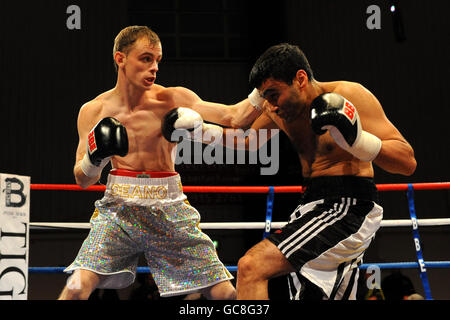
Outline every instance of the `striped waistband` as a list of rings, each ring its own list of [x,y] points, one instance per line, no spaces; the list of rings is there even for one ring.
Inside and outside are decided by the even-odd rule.
[[[175,176],[179,174],[176,172],[154,171],[135,171],[123,169],[114,169],[110,171],[110,174],[116,176],[130,177],[139,178],[165,178]]]

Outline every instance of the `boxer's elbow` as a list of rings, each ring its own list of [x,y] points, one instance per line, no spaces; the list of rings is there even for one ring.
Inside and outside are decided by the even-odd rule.
[[[404,141],[392,140],[383,141],[383,146],[374,163],[389,173],[398,174],[406,176],[410,176],[414,174],[417,164],[415,157],[413,148],[408,143]]]
[[[407,156],[402,159],[397,167],[397,172],[393,172],[406,176],[410,176],[413,175],[416,169],[417,165],[416,159],[415,158],[413,154],[409,155],[411,156]]]
[[[404,169],[404,173],[402,173],[406,176],[410,176],[413,175],[417,167],[417,162],[414,156],[409,159],[408,160],[405,164]]]
[[[77,185],[79,186],[83,189],[85,189],[89,187],[90,185],[88,181],[86,181],[85,177],[84,179],[79,176],[75,175],[75,180]]]
[[[383,170],[392,174],[397,174],[405,176],[410,176],[414,174],[416,168],[416,164],[415,160],[409,161],[402,161],[401,163],[397,162],[388,162],[390,163],[382,162],[377,160],[373,162]]]
[[[77,185],[79,185],[82,189],[86,189],[91,185],[90,183],[79,180],[77,180]]]
[[[405,156],[403,158],[403,170],[402,174],[406,176],[411,176],[415,172],[417,165],[417,161],[416,161],[413,148],[408,144],[408,146],[405,152]]]
[[[88,188],[90,186],[95,183],[98,179],[94,179],[86,176],[79,166],[75,166],[74,171],[74,177],[77,185],[84,189]]]

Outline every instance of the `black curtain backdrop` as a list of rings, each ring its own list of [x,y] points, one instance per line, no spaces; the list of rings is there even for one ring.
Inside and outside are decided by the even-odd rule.
[[[304,50],[319,81],[345,80],[359,82],[375,94],[383,106],[387,116],[413,146],[418,164],[416,172],[410,177],[389,174],[376,167],[376,183],[433,182],[450,180],[449,118],[450,24],[448,17],[450,7],[447,1],[397,1],[406,37],[404,41],[397,40],[395,31],[398,27],[390,10],[391,1],[282,0],[275,2],[174,0],[168,1],[45,0],[34,2],[1,2],[0,7],[0,94],[2,150],[0,160],[0,172],[31,176],[32,183],[75,183],[72,172],[78,140],[76,126],[78,110],[85,103],[115,85],[116,78],[112,58],[113,39],[120,30],[129,24],[146,24],[161,35],[165,56],[158,75],[159,83],[166,86],[186,86],[206,100],[233,104],[245,98],[251,90],[248,86],[248,74],[256,58],[270,45],[285,42],[297,44]],[[181,173],[184,185],[297,185],[302,183],[300,164],[286,136],[280,135],[280,170],[276,176],[260,176],[258,165],[180,165],[177,169]],[[52,191],[33,191],[31,197],[31,222],[87,222],[99,193]],[[203,221],[265,221],[266,195],[189,194],[190,202],[200,210]],[[414,261],[415,252],[409,228],[381,230],[366,257],[371,261]],[[262,232],[232,231],[237,240],[230,240],[230,233],[217,231],[211,236],[221,241],[220,252],[224,260],[232,264],[252,245],[261,239]],[[450,192],[444,191],[416,191],[416,210],[419,218],[450,217]],[[449,228],[442,227],[422,230],[425,260],[449,260]],[[386,219],[409,219],[405,192],[383,192],[381,197]],[[297,204],[299,195],[285,194],[275,196],[273,221],[286,221]],[[368,6],[374,4],[381,8],[381,29],[369,30],[366,25]],[[78,5],[81,10],[81,30],[69,30],[65,23],[70,15],[66,11],[70,5]],[[450,298],[443,287],[449,285],[448,274],[432,270],[430,277],[442,298]],[[70,263],[81,243],[77,240],[62,264]],[[32,256],[32,262],[47,264],[44,252]]]

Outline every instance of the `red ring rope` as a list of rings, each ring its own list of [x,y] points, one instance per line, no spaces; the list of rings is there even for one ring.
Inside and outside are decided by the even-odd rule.
[[[184,186],[183,191],[187,193],[269,193],[269,186]],[[83,189],[77,185],[61,184],[31,184],[31,190],[54,190],[77,191],[105,191],[106,187],[103,185],[96,185]],[[450,182],[437,182],[435,183],[413,183],[412,185],[414,190],[429,190],[450,189]],[[377,184],[378,191],[404,191],[408,190],[408,184]],[[303,186],[274,186],[274,193],[299,193],[303,192]]]

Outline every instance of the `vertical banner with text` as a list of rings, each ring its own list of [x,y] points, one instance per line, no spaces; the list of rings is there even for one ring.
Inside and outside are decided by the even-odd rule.
[[[26,300],[28,295],[28,264],[29,234],[30,189],[30,177],[0,173],[0,300]]]

